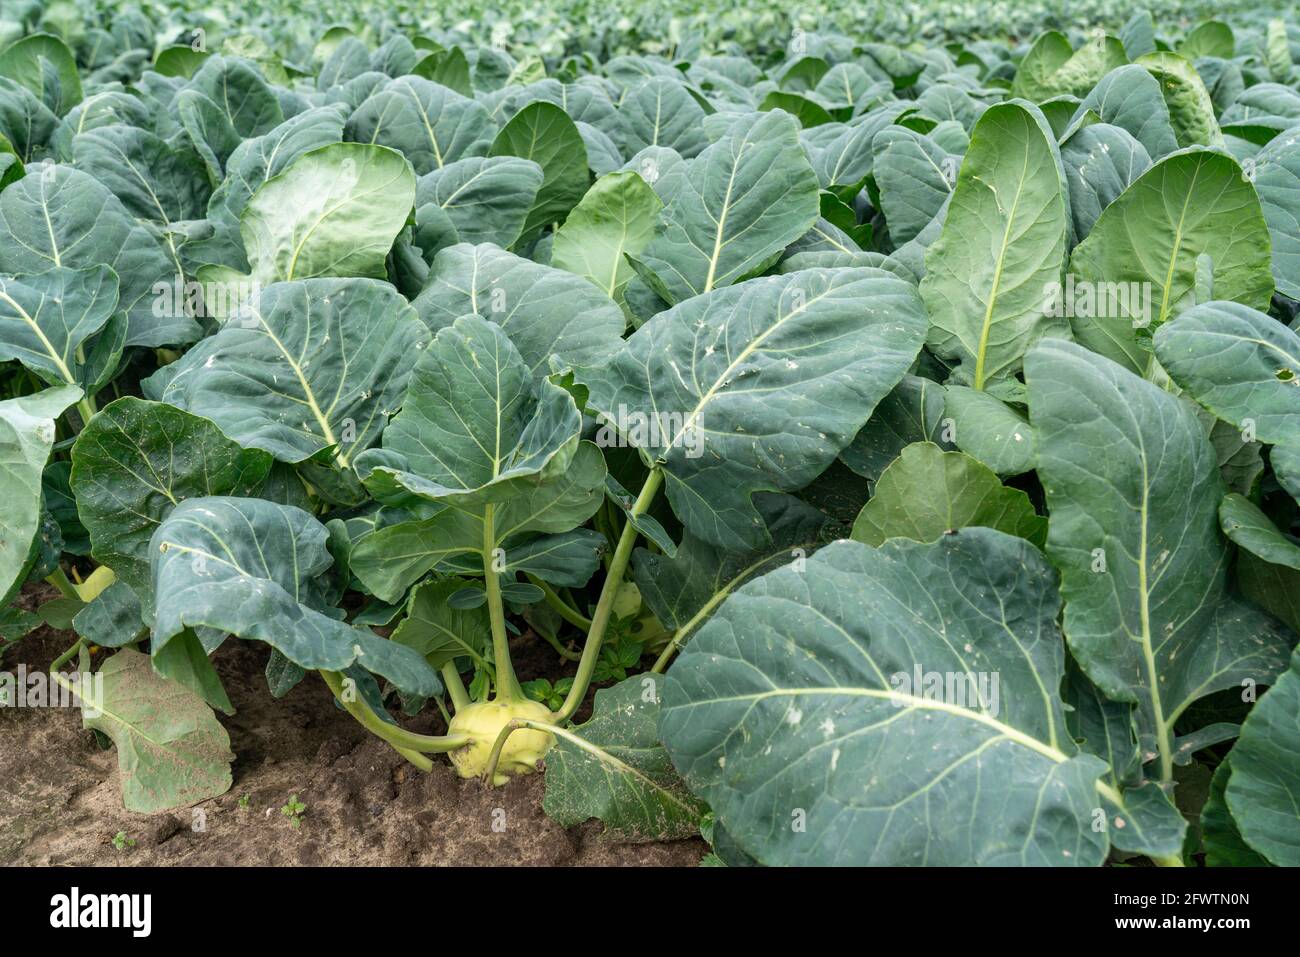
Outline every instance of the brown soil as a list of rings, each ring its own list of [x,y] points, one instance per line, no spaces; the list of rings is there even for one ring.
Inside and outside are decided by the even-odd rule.
[[[619,844],[602,837],[599,822],[564,829],[542,812],[542,775],[519,778],[495,790],[458,777],[444,759],[436,758],[432,774],[419,772],[336,708],[324,683],[310,676],[278,702],[269,696],[263,675],[266,651],[256,644],[230,640],[213,659],[238,713],[222,718],[236,755],[231,792],[188,809],[143,816],[122,809],[115,750],[100,750],[77,710],[0,708],[0,864],[81,865],[694,865],[708,849],[701,840],[635,845]],[[5,669],[46,667],[76,636],[41,628],[5,655]],[[540,658],[532,641],[518,666],[523,679],[554,668],[554,652]],[[297,828],[279,811],[293,793],[307,807]],[[437,734],[441,720],[426,714],[405,723],[414,730]],[[136,845],[118,851],[111,842],[120,831]],[[26,607],[48,597],[43,589],[23,597]]]

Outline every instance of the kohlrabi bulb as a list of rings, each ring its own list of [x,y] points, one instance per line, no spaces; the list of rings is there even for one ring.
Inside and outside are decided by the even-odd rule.
[[[469,735],[472,739],[469,744],[448,754],[460,777],[467,778],[479,777],[486,772],[492,749],[502,729],[514,718],[550,723],[553,713],[541,702],[526,700],[517,702],[488,702],[472,703],[458,710],[449,725],[448,735]],[[512,733],[502,750],[493,783],[497,785],[504,784],[510,776],[532,773],[555,741],[551,733],[522,727]]]

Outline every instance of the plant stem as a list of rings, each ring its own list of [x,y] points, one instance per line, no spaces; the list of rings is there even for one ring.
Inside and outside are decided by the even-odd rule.
[[[590,630],[591,620],[566,603],[562,597],[558,595],[550,585],[532,575],[526,573],[527,580],[542,590],[544,594],[546,604],[559,614],[562,619],[585,631]]]
[[[524,697],[514,672],[509,652],[503,602],[497,571],[493,567],[493,553],[496,546],[494,522],[494,505],[488,504],[484,513],[484,533],[482,554],[486,593],[491,625],[496,683],[496,699],[508,701],[522,701]]]
[[[447,662],[440,670],[443,681],[453,705],[455,711],[460,711],[470,703],[468,693],[456,668],[454,662]]]
[[[88,395],[78,402],[76,407],[82,419],[82,428],[85,427],[97,412],[97,407],[92,396]]]
[[[74,656],[80,649],[82,645],[82,639],[78,638],[76,642],[61,655],[51,663],[48,670],[51,672],[56,672]]]
[[[584,699],[597,663],[603,638],[611,616],[614,602],[638,534],[631,520],[645,513],[653,501],[663,481],[663,472],[657,468],[651,471],[630,511],[612,558],[592,619],[592,623],[571,689],[554,720],[557,724],[570,718],[577,710]]]
[[[1168,856],[1159,856],[1151,858],[1154,863],[1161,867],[1185,867],[1186,865],[1181,856],[1174,855]]]
[[[422,753],[444,753],[464,746],[470,739],[465,736],[431,736],[414,733],[384,721],[376,715],[360,696],[354,696],[348,701],[344,694],[343,676],[337,672],[323,670],[319,672],[342,707],[368,730],[385,741],[414,764],[425,770],[431,769],[432,763],[422,757]]]
[[[527,719],[517,718],[511,720],[499,734],[490,753],[484,779],[489,787],[493,786],[496,771],[504,745],[513,731],[523,728],[528,728],[545,732],[566,740],[589,752],[594,750],[592,744],[570,730],[543,722]]]
[[[559,642],[558,638],[535,629],[535,632],[555,650],[564,660],[575,661],[580,660],[580,655],[566,648]]]
[[[514,718],[503,727],[492,747],[483,780],[488,787],[493,787],[496,771],[503,748],[510,735],[516,730],[526,726],[530,723],[524,719]]]
[[[46,576],[45,581],[57,588],[64,597],[80,600],[80,596],[75,586],[69,580],[61,567],[57,567],[50,575]]]

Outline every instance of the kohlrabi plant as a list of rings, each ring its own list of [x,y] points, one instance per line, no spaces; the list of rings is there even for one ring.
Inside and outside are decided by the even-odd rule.
[[[216,11],[190,0],[133,8],[76,0],[6,9],[0,32],[0,654],[17,661],[39,625],[70,633],[48,670],[82,704],[84,725],[118,750],[125,808],[145,813],[205,802],[233,785],[223,646],[257,642],[274,698],[306,682],[415,768],[499,785],[543,769],[544,810],[565,827],[598,818],[621,841],[708,836],[711,863],[936,865],[1299,864],[1300,630],[1300,107],[1292,25],[1251,11],[1183,29],[1198,5],[1163,3],[1129,18],[1108,0],[1053,11],[1041,4],[933,18],[923,5],[818,4],[792,12],[679,0],[653,11],[633,5],[385,4],[381,13],[341,0],[305,12],[258,0]],[[280,811],[296,829],[306,809],[294,794]]]

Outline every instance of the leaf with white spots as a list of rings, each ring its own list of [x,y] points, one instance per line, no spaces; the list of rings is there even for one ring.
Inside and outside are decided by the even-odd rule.
[[[596,692],[592,717],[584,724],[569,730],[557,729],[555,746],[546,757],[544,811],[562,825],[571,827],[596,817],[605,824],[605,834],[623,841],[648,841],[682,839],[696,835],[706,806],[686,790],[657,735],[662,676],[643,673]]]
[[[1216,454],[1190,403],[1074,343],[1053,339],[1039,344],[1025,360],[1032,423],[1038,438],[1038,476],[1042,482],[1050,517],[1046,550],[1061,573],[1065,634],[1079,665],[1109,698],[1134,703],[1143,747],[1157,756],[1160,778],[1170,780],[1174,758],[1174,724],[1194,701],[1247,680],[1265,685],[1284,668],[1294,636],[1276,622],[1228,593],[1229,548],[1219,526],[1219,507],[1225,492]]]
[[[341,466],[375,441],[402,399],[410,371],[429,335],[408,303],[387,283],[364,279],[314,279],[273,284],[239,310],[220,330],[145,382],[145,394],[210,419],[244,447],[263,449],[282,462],[298,463],[328,448]]]
[[[429,697],[441,692],[440,680],[418,652],[326,614],[332,557],[327,547],[328,530],[306,511],[257,499],[215,496],[191,499],[174,508],[154,533],[150,543],[152,580],[156,602],[151,631],[151,653],[156,657],[187,629],[210,629],[246,639],[264,641],[305,670],[343,671],[356,664],[384,677],[406,693]]]
[[[224,435],[213,422],[169,405],[127,396],[103,408],[82,431],[73,447],[70,484],[77,503],[78,513],[90,536],[93,558],[110,568],[149,605],[149,541],[154,531],[170,511],[186,498],[230,494],[251,494],[271,470],[272,458],[263,451],[242,448]]]
[[[1099,865],[1107,853],[1107,835],[1092,828],[1093,813],[1109,797],[1124,799],[1099,779],[1107,769],[1102,760],[1079,751],[1068,730],[1060,695],[1066,657],[1056,621],[1059,605],[1056,574],[1032,544],[990,529],[973,527],[928,544],[894,540],[877,549],[855,542],[834,542],[807,560],[753,580],[727,599],[667,672],[660,732],[678,771],[744,851],[767,865]]]
[[[654,317],[630,337],[613,361],[578,378],[591,388],[587,411],[601,414],[651,461],[662,462],[668,499],[684,525],[706,542],[731,548],[754,549],[767,542],[767,531],[750,498],[757,491],[796,491],[818,476],[854,438],[882,398],[898,383],[919,352],[928,319],[914,285],[880,269],[864,267],[810,270],[749,281],[694,298]]]

